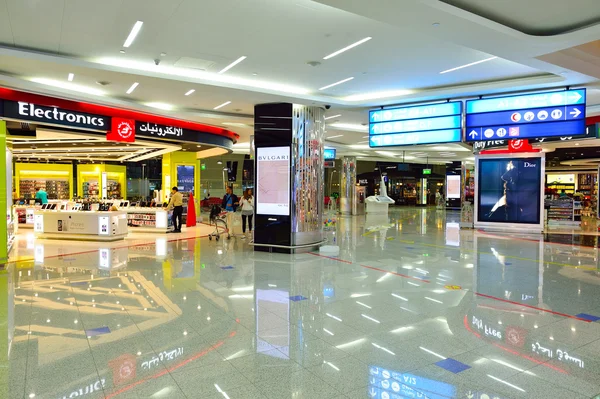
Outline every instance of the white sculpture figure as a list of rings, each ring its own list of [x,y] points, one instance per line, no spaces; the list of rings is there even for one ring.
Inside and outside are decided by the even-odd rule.
[[[390,198],[387,194],[387,188],[385,183],[383,177],[381,178],[380,189],[380,195],[367,197],[366,200],[368,202],[374,202],[384,204],[394,204],[395,202],[394,200]]]

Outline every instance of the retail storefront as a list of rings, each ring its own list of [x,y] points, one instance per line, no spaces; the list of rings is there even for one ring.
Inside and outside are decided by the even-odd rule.
[[[151,204],[160,206],[167,200],[171,187],[176,186],[186,194],[193,193],[196,199],[200,196],[200,183],[201,157],[208,153],[213,156],[228,154],[238,137],[233,132],[217,127],[138,112],[44,96],[0,88],[0,144],[2,165],[6,165],[6,172],[0,179],[0,207],[6,210],[6,221],[0,222],[0,241],[8,242],[8,246],[0,245],[0,262],[5,262],[18,225],[46,230],[49,226],[39,224],[35,220],[52,219],[52,234],[75,234],[78,228],[89,232],[87,227],[63,221],[59,215],[55,217],[42,216],[40,211],[65,212],[77,212],[81,209],[88,210],[86,220],[94,212],[106,211],[115,204],[124,215],[129,226],[161,227],[158,231],[166,230],[166,215],[158,215],[159,209],[140,214]],[[162,188],[155,185],[139,198],[128,198],[128,184],[127,167],[136,164],[145,167],[147,162],[162,162]],[[49,204],[35,204],[35,189],[42,189],[47,193]],[[99,213],[97,234],[113,235],[111,228],[104,225]]]

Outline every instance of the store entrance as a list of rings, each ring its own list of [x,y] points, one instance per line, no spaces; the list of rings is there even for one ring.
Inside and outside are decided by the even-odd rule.
[[[0,88],[0,145],[6,170],[0,182],[0,206],[6,210],[6,224],[0,222],[0,243],[6,237],[7,247],[1,246],[0,261],[5,261],[19,229],[33,231],[36,238],[70,240],[111,241],[123,239],[131,232],[166,233],[171,227],[167,204],[173,186],[184,194],[184,216],[192,205],[197,210],[200,184],[200,165],[203,155],[216,156],[228,153],[237,137],[231,132],[220,128],[129,111],[29,94]],[[193,211],[191,225],[195,225],[197,220]]]

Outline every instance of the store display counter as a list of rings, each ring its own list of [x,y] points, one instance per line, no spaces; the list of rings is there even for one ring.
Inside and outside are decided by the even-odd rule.
[[[69,240],[110,241],[117,241],[125,238],[128,234],[127,215],[126,211],[105,212],[59,211],[36,211],[34,214],[34,232],[38,238]]]
[[[172,223],[169,217],[169,211],[163,208],[138,207],[126,208],[128,225],[131,227],[132,231],[152,232],[163,233],[167,232]]]

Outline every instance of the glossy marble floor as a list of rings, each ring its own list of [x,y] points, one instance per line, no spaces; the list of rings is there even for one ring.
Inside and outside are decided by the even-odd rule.
[[[513,398],[591,398],[600,393],[600,272],[597,235],[550,234],[543,236],[507,235],[458,230],[458,215],[436,209],[394,209],[388,218],[338,218],[336,233],[328,236],[341,249],[338,256],[313,253],[290,256],[255,252],[241,238],[217,242],[191,236],[172,242],[160,237],[143,245],[82,250],[71,242],[39,241],[24,235],[17,244],[21,260],[10,269],[10,363],[9,398],[230,398],[432,398],[502,399]]]

